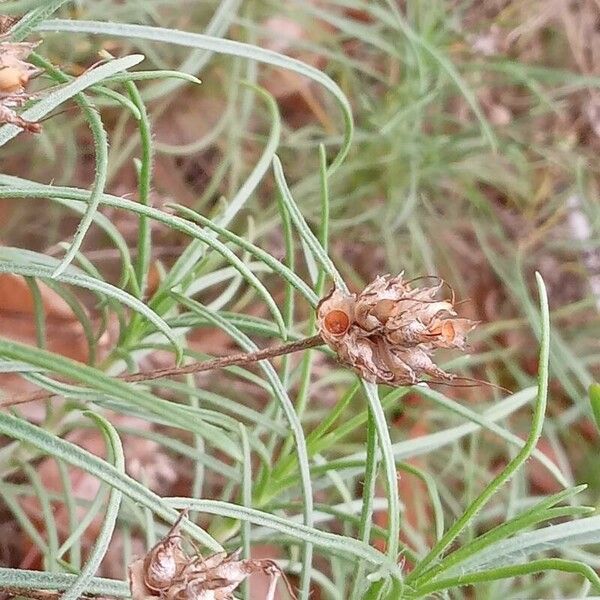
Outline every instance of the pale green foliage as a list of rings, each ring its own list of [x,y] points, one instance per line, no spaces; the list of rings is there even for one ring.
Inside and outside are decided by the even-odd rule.
[[[544,282],[525,275],[525,256],[498,247],[510,245],[490,220],[480,185],[494,182],[525,198],[529,179],[513,174],[523,155],[516,142],[499,138],[485,116],[469,76],[479,65],[463,65],[464,74],[448,55],[443,18],[450,18],[439,1],[408,2],[407,15],[400,15],[393,2],[332,1],[330,10],[308,4],[293,14],[300,22],[320,17],[339,29],[319,50],[331,59],[333,76],[257,44],[262,2],[233,0],[208,3],[214,11],[202,34],[155,26],[169,2],[72,2],[87,20],[53,19],[66,2],[16,1],[3,2],[3,11],[31,10],[14,31],[18,39],[45,33],[40,51],[77,40],[121,40],[125,54],[72,78],[38,55],[50,89],[27,109],[25,117],[36,120],[74,99],[93,135],[96,176],[89,188],[73,186],[78,146],[73,129],[48,121],[39,142],[57,176],[37,181],[41,160],[32,165],[31,180],[0,174],[0,199],[15,199],[24,207],[50,203],[81,218],[63,259],[17,248],[0,247],[0,270],[48,283],[72,306],[86,333],[91,364],[83,365],[41,349],[0,338],[0,372],[19,372],[42,388],[63,394],[70,402],[48,411],[39,427],[16,413],[0,412],[0,433],[15,440],[0,447],[1,498],[44,557],[45,572],[0,568],[0,586],[66,591],[65,599],[87,594],[127,596],[126,583],[95,577],[115,531],[130,545],[132,534],[143,530],[149,544],[188,506],[208,527],[186,522],[183,532],[208,552],[268,542],[281,547],[281,567],[299,577],[299,598],[308,599],[312,581],[331,599],[420,598],[439,592],[458,599],[463,585],[478,584],[483,597],[524,597],[560,589],[583,596],[600,583],[579,547],[600,542],[600,520],[577,502],[573,476],[535,448],[543,429],[548,397],[549,364],[572,398],[592,381],[585,365],[552,327]],[[438,260],[460,279],[460,270],[449,264],[435,226],[459,224],[468,208],[445,200],[446,192],[464,196],[486,215],[472,215],[484,253],[525,317],[540,344],[537,381],[524,373],[512,355],[502,350],[461,358],[455,367],[466,370],[488,360],[491,377],[497,361],[523,385],[520,391],[473,408],[435,390],[412,389],[435,418],[439,430],[412,439],[389,423],[409,390],[378,390],[332,362],[315,368],[317,351],[308,351],[298,361],[262,362],[253,372],[232,368],[219,375],[226,383],[212,387],[209,379],[163,382],[169,401],[149,385],[125,383],[110,377],[126,368],[137,370],[140,360],[156,349],[171,351],[177,361],[203,358],[187,345],[186,332],[198,328],[217,327],[242,350],[255,350],[254,339],[289,340],[314,333],[313,309],[328,285],[362,281],[351,265],[329,250],[329,243],[361,228],[382,247],[389,269],[434,273]],[[226,66],[226,107],[212,132],[180,147],[154,141],[152,124],[176,92],[211,83],[211,61]],[[152,206],[153,164],[157,153],[181,155],[203,149],[223,138],[221,163],[195,206]],[[162,498],[126,473],[120,438],[125,434],[151,439],[168,455],[193,465],[189,498]],[[281,121],[276,101],[260,85],[260,69],[286,70],[312,80],[339,135],[306,126],[294,132]],[[343,53],[344,38],[359,39],[370,52],[399,63],[404,73],[381,104],[361,82],[389,85],[382,73]],[[186,235],[186,246],[147,299],[154,225]],[[417,531],[404,520],[397,474],[423,481],[432,512],[430,531]],[[73,291],[92,291],[104,320],[118,323],[117,343],[108,357],[96,362],[98,336]],[[109,283],[86,255],[85,239],[93,228],[104,232],[119,261],[120,281]],[[497,60],[493,68],[531,86],[550,79],[581,86],[577,77]],[[435,104],[457,96],[465,101],[474,121],[461,135],[448,135]],[[78,503],[69,490],[67,465],[102,481],[103,490],[93,503]],[[566,490],[548,498],[532,496],[522,469],[527,462],[546,471]],[[107,440],[107,459],[100,459],[64,439],[67,432],[94,426]],[[106,192],[120,166],[135,160],[139,191],[135,200]],[[492,478],[476,456],[483,433],[500,445],[508,464]],[[45,490],[31,464],[43,455],[59,463],[63,492]],[[112,425],[102,416],[107,409],[179,431],[173,435]],[[129,247],[118,228],[102,211],[115,208],[137,220],[137,248]],[[46,530],[40,534],[19,504],[20,496],[38,496]],[[50,503],[64,504],[69,515],[70,536],[61,546]],[[96,515],[104,515],[94,548],[82,553],[83,532]],[[18,128],[0,126],[1,151],[19,150]],[[332,8],[345,5],[367,12],[375,25],[360,25]],[[455,502],[446,475],[449,463],[468,491]],[[525,408],[529,436],[511,431],[509,418]],[[119,109],[121,122],[109,132],[103,122],[105,108]],[[224,181],[229,191],[224,204],[210,208],[210,198]],[[267,208],[256,203],[265,180],[275,183]],[[249,383],[269,401],[265,409],[244,394]],[[241,147],[250,139],[260,150],[249,165]],[[243,29],[244,43],[225,38],[232,23]],[[38,302],[36,320],[40,342],[44,340],[44,314]],[[283,240],[284,258],[268,244],[274,232]],[[355,138],[350,97],[362,117]],[[426,470],[404,462],[418,456],[430,459]],[[373,513],[387,511],[387,528],[376,526]],[[263,318],[246,315],[248,304],[264,307]],[[430,200],[444,198],[442,217],[431,210]],[[135,140],[123,135],[126,122],[137,125]],[[500,173],[488,168],[482,156],[497,159]],[[323,401],[326,389],[336,390],[333,406]],[[51,157],[57,138],[65,155]],[[25,475],[20,484],[7,481],[15,472]],[[221,488],[211,483],[214,473],[226,481]],[[257,142],[251,117],[262,124]],[[386,541],[385,552],[374,548],[374,539]],[[432,133],[426,138],[422,126],[429,118]],[[403,571],[404,558],[415,566],[409,574]],[[480,335],[493,337],[493,325]],[[384,195],[383,207],[372,200]],[[582,411],[575,403],[571,418]]]

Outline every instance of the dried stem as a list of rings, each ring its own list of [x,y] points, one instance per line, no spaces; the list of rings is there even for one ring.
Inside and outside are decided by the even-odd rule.
[[[208,360],[195,362],[179,367],[170,367],[148,371],[118,375],[116,379],[132,383],[141,382],[220,369],[231,366],[241,366],[308,349],[322,345],[323,341],[320,335],[314,336],[248,353],[237,353]],[[0,408],[41,400],[48,400],[58,395],[42,391],[33,393],[15,396],[0,402]]]
[[[64,593],[64,591],[22,588],[9,586],[3,586],[0,591],[1,591],[0,600],[5,600],[6,598],[21,597],[30,598],[36,600],[58,600]],[[93,600],[110,600],[109,598],[105,597],[84,594],[79,598]]]

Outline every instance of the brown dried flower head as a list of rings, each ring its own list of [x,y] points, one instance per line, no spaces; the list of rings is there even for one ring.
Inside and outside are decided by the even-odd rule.
[[[0,124],[7,123],[16,125],[28,131],[36,133],[41,131],[41,124],[29,121],[19,116],[15,109],[23,106],[33,95],[26,93],[26,86],[31,78],[40,72],[35,66],[25,61],[33,49],[40,43],[0,41]]]
[[[25,60],[28,56],[39,43],[20,42],[16,43],[12,42],[0,42],[0,94],[13,93],[19,93],[24,91],[24,87],[32,76],[38,72],[37,68]]]
[[[246,578],[256,573],[263,573],[270,576],[271,582],[265,600],[274,600],[277,581],[282,576],[293,598],[293,593],[281,570],[274,561],[267,559],[241,559],[241,550],[232,553],[220,552],[205,558],[200,555],[188,556],[182,548],[180,530],[182,519],[188,514],[184,512],[165,537],[156,544],[144,557],[134,561],[129,567],[130,588],[133,600],[152,600],[159,598],[166,600],[235,600],[233,593]]]
[[[404,281],[402,273],[394,278],[389,275],[379,276],[359,294],[349,294],[336,289],[319,303],[317,310],[319,331],[323,339],[337,354],[341,361],[352,368],[367,381],[395,386],[416,384],[426,375],[433,381],[450,381],[455,377],[436,366],[431,357],[437,348],[449,348],[464,349],[466,334],[474,328],[476,323],[468,319],[458,318],[454,306],[454,299],[436,299],[445,283],[438,279],[434,286],[411,287],[410,282]]]

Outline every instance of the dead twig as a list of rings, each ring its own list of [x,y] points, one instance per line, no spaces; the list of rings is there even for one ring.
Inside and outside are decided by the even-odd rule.
[[[231,366],[241,366],[308,349],[322,345],[323,341],[320,335],[314,336],[248,353],[238,353],[203,361],[194,362],[186,365],[119,375],[115,378],[130,383],[153,381],[159,379],[203,372],[220,369]],[[41,400],[49,400],[59,395],[43,391],[33,393],[18,395],[0,402],[0,408],[4,408]]]

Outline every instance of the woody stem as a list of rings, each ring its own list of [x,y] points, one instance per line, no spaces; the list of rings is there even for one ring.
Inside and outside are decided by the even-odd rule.
[[[315,347],[324,344],[320,335],[314,336],[248,353],[239,353],[216,358],[205,361],[194,362],[180,367],[171,367],[119,376],[123,381],[132,382],[148,381],[168,377],[191,374],[218,369],[230,366],[240,366]]]
[[[319,334],[291,342],[247,353],[238,353],[203,361],[199,361],[178,367],[172,367],[119,375],[117,379],[132,383],[150,381],[163,378],[192,374],[214,370],[232,366],[241,366],[308,349],[322,345],[323,340]],[[0,403],[0,407],[12,406],[38,400],[47,400],[57,395],[44,391],[15,396]]]

